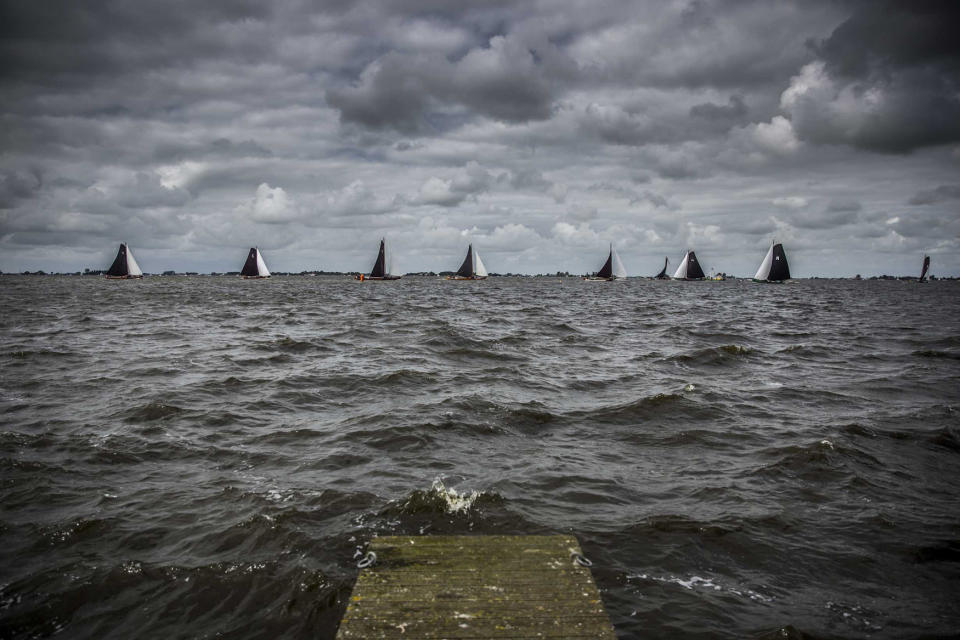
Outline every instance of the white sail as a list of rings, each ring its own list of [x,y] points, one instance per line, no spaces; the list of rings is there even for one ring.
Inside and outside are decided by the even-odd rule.
[[[682,279],[686,278],[687,274],[687,268],[688,264],[689,252],[687,252],[682,259],[673,277],[675,279]]]
[[[758,280],[767,280],[769,277],[773,261],[774,244],[772,243],[753,279]]]
[[[256,260],[258,272],[258,275],[262,277],[270,277],[270,273],[266,266],[262,256],[259,250],[260,249],[256,249]]]
[[[487,277],[488,275],[486,268],[481,259],[478,252],[474,250],[473,252],[474,264],[474,275],[477,277]]]
[[[143,275],[142,271],[134,257],[128,244],[126,252],[128,276],[135,277],[139,277]]]
[[[613,277],[618,278],[626,278],[627,274],[624,266],[619,256],[615,250],[611,249],[613,259],[612,266],[613,267],[612,272]]]

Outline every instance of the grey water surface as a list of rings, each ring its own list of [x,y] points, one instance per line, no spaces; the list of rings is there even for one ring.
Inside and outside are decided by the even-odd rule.
[[[333,638],[357,572],[357,555],[373,536],[391,534],[573,533],[581,540],[617,632],[621,638],[935,638],[960,634],[960,282],[805,281],[762,286],[747,281],[586,283],[579,280],[494,278],[481,282],[448,282],[426,277],[379,283],[300,275],[248,282],[232,277],[148,277],[141,281],[107,281],[99,278],[1,276],[0,301],[0,638],[98,638]]]

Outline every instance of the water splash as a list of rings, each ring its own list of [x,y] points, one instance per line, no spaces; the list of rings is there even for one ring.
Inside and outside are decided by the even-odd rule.
[[[459,513],[463,513],[470,509],[482,492],[474,490],[468,493],[466,492],[461,493],[454,489],[446,487],[443,481],[442,477],[436,477],[432,483],[430,492],[442,500],[446,505],[446,511],[452,514]]]

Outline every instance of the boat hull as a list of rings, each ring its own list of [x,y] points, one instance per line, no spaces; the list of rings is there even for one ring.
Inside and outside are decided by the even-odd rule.
[[[241,279],[247,280],[252,279],[268,279],[272,276],[261,276],[257,275],[259,276],[241,276],[240,275]]]
[[[468,276],[470,277],[462,276],[447,276],[446,279],[449,280],[462,281],[485,280],[488,276]]]
[[[612,282],[618,280],[618,278],[614,277],[605,278],[599,277],[583,277],[582,280],[589,282]]]
[[[132,275],[116,276],[106,275],[104,279],[116,280],[137,279],[141,279],[144,277],[141,275],[136,276]]]
[[[398,280],[402,278],[402,276],[384,276],[380,277],[362,276],[355,276],[354,280],[363,281],[393,281]]]

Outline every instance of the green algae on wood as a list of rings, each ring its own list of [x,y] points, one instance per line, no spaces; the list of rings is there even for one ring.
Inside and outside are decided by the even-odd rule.
[[[574,561],[581,551],[575,536],[394,536],[374,538],[368,548],[378,556],[374,565],[360,572],[337,636],[339,640],[362,638],[448,638],[452,639],[517,638],[593,638],[612,639],[616,638],[589,569]]]

